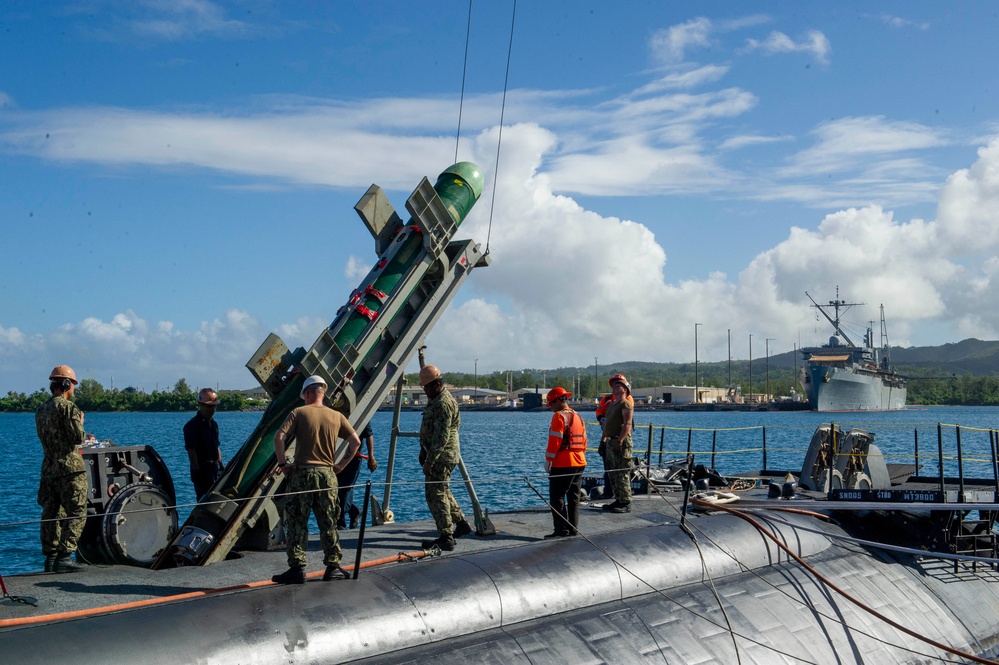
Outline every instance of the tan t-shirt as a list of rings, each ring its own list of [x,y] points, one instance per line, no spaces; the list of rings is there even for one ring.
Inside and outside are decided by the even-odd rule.
[[[609,405],[606,411],[606,419],[604,425],[604,437],[615,438],[621,435],[625,419],[625,410],[634,410],[634,399],[629,395],[625,395],[622,399]]]
[[[339,412],[322,405],[320,406],[304,406],[294,409],[280,427],[279,432],[285,432],[286,445],[293,439],[295,443],[294,463],[301,465],[334,466],[336,443],[338,438],[346,438],[355,432],[345,416]]]

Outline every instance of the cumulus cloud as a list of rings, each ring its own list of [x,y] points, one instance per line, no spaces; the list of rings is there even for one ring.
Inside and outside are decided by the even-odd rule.
[[[704,279],[670,283],[664,272],[668,240],[655,238],[647,228],[630,221],[598,215],[551,191],[547,175],[536,170],[552,142],[541,130],[527,126],[510,129],[511,140],[521,151],[533,146],[542,151],[526,168],[500,173],[498,186],[505,196],[494,214],[504,222],[492,229],[494,265],[473,275],[479,297],[449,311],[430,338],[436,361],[463,368],[474,358],[498,368],[588,365],[597,348],[607,359],[690,360],[694,323],[702,323],[699,340],[704,357],[725,358],[728,330],[754,331],[759,339],[772,338],[771,350],[789,351],[804,336],[807,344],[828,333],[814,324],[804,293],[807,289],[819,302],[832,298],[836,285],[842,294],[869,304],[857,310],[857,340],[870,320],[878,319],[878,304],[886,304],[893,344],[909,344],[914,327],[930,322],[941,322],[960,332],[993,339],[999,332],[999,315],[992,306],[999,294],[999,262],[994,258],[999,242],[999,140],[982,149],[974,166],[951,175],[941,192],[938,219],[899,221],[891,211],[874,205],[827,214],[814,230],[794,227],[780,244],[754,258],[737,276],[714,273]],[[461,228],[481,236],[483,220],[474,218]],[[736,357],[746,357],[745,340],[736,343]]]
[[[592,90],[510,91],[499,172],[486,175],[497,196],[491,210],[485,196],[458,233],[483,241],[491,218],[491,267],[477,269],[462,295],[430,336],[432,359],[448,368],[469,370],[477,357],[481,368],[548,367],[589,364],[595,352],[604,360],[689,360],[693,354],[693,327],[701,323],[699,341],[704,358],[725,358],[728,330],[750,331],[790,351],[797,330],[811,327],[803,290],[824,301],[837,284],[848,297],[888,306],[894,341],[905,343],[916,326],[929,321],[983,337],[996,337],[999,224],[999,142],[988,142],[972,166],[947,176],[930,167],[924,152],[950,144],[945,131],[879,116],[840,118],[816,126],[810,146],[787,157],[781,168],[738,169],[730,159],[737,148],[796,140],[754,132],[748,117],[759,101],[752,92],[733,86],[710,89],[730,74],[727,66],[684,66],[688,54],[712,46],[712,35],[740,27],[696,19],[656,34],[651,47],[671,73],[607,100]],[[454,99],[430,98],[336,101],[271,96],[238,113],[145,111],[117,108],[59,109],[41,113],[7,109],[0,116],[0,148],[51,162],[111,166],[196,167],[262,186],[322,185],[363,190],[372,182],[406,191],[424,174],[427,162],[450,163]],[[126,310],[109,318],[85,318],[48,331],[24,333],[6,320],[0,327],[0,368],[5,376],[33,377],[64,361],[104,383],[167,387],[183,376],[193,385],[252,386],[243,365],[269,332],[257,312],[231,309],[187,329]],[[706,193],[734,199],[802,201],[838,211],[805,219],[774,247],[755,256],[734,274],[714,272],[701,279],[675,280],[666,271],[672,240],[635,221],[592,210],[583,197]],[[465,101],[463,153],[484,166],[495,162],[498,95],[470,95]],[[808,52],[821,61],[831,52],[821,32],[796,41],[776,32],[751,47],[765,53]],[[290,347],[310,346],[330,320],[304,316],[277,325],[276,330]],[[897,219],[892,202],[938,201],[936,220]],[[361,281],[370,263],[351,255],[342,270],[348,280]],[[720,123],[725,129],[705,138]]]
[[[360,281],[367,275],[371,268],[371,262],[352,255],[348,259],[344,269],[344,276],[352,281]]]
[[[64,324],[52,331],[29,338],[17,331],[0,327],[0,366],[15,379],[11,389],[30,391],[43,386],[47,369],[51,366],[67,363],[74,367],[79,378],[94,378],[107,387],[132,385],[147,390],[168,389],[180,378],[186,378],[189,384],[202,386],[249,387],[255,382],[243,366],[266,336],[267,332],[257,319],[242,311],[230,309],[216,319],[202,322],[198,329],[187,331],[176,330],[169,321],[150,322],[131,310],[114,315],[109,321],[88,317],[78,322]]]
[[[812,29],[802,39],[796,41],[781,31],[772,31],[765,40],[747,39],[745,49],[749,51],[759,51],[768,55],[788,53],[811,53],[820,64],[828,64],[831,51],[831,45],[823,33]]]
[[[552,367],[590,364],[595,354],[607,362],[624,360],[687,361],[692,355],[694,323],[699,323],[699,345],[704,358],[725,358],[728,331],[751,331],[760,340],[772,338],[771,352],[785,352],[801,339],[811,344],[828,333],[815,325],[803,294],[807,290],[819,301],[830,299],[836,285],[843,296],[868,303],[857,322],[859,329],[878,317],[877,305],[885,303],[893,342],[908,345],[914,328],[933,321],[965,334],[994,339],[999,333],[999,314],[992,305],[999,299],[999,214],[999,139],[982,148],[974,164],[953,174],[941,189],[936,220],[901,220],[882,206],[852,207],[826,215],[815,228],[793,227],[784,240],[756,257],[735,276],[715,272],[700,280],[670,281],[665,271],[669,241],[636,222],[597,213],[556,192],[542,164],[557,144],[554,134],[531,124],[507,128],[491,238],[492,266],[476,269],[466,289],[473,296],[452,306],[428,338],[431,361],[457,371],[469,371],[476,357],[480,368]],[[37,376],[41,368],[70,361],[81,375],[109,384],[167,388],[182,376],[193,385],[250,386],[253,380],[242,366],[269,332],[252,313],[233,309],[190,330],[179,330],[168,321],[152,322],[129,310],[106,320],[91,317],[33,337],[11,327],[0,327],[0,366],[7,375]],[[329,321],[304,317],[276,329],[290,347],[309,347]],[[461,236],[484,240],[490,211],[480,203],[459,230]],[[495,129],[474,139],[471,158],[485,164],[495,145]],[[746,357],[745,340],[733,339],[734,357]]]

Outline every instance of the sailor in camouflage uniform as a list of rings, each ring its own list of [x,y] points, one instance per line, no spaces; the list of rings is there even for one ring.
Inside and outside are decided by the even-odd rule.
[[[451,475],[460,458],[458,431],[460,424],[460,415],[456,401],[444,386],[441,372],[434,365],[425,365],[420,372],[420,383],[428,397],[428,405],[424,411],[420,434],[420,461],[426,478],[425,491],[428,508],[433,516],[440,535],[436,540],[423,541],[422,548],[436,547],[450,552],[455,546],[455,538],[468,534],[472,530],[449,488]]]
[[[305,568],[310,510],[315,514],[324,553],[324,581],[346,579],[349,574],[341,567],[342,553],[336,528],[339,509],[337,500],[338,494],[336,452],[337,439],[341,438],[349,444],[346,459],[352,459],[360,445],[360,439],[346,417],[325,405],[324,400],[327,384],[321,376],[311,376],[305,380],[300,396],[306,403],[290,413],[273,438],[279,473],[288,474],[284,489],[288,494],[284,517],[287,540],[288,571],[272,576],[272,581],[282,584],[303,584],[306,580]],[[295,442],[294,462],[288,463],[286,443]]]
[[[43,458],[37,502],[42,508],[42,521],[40,531],[42,550],[45,555],[45,571],[63,573],[81,570],[72,560],[71,555],[76,551],[85,523],[88,494],[88,484],[80,448],[85,438],[83,412],[70,400],[77,384],[75,373],[69,366],[61,365],[54,368],[49,378],[52,397],[39,407],[36,413],[36,428],[43,450]]]
[[[630,384],[622,374],[612,376],[609,382],[612,388],[613,402],[607,407],[603,430],[603,438],[606,448],[606,462],[615,499],[612,503],[604,505],[601,509],[615,513],[631,513],[632,492],[631,485],[631,477],[633,445],[631,434],[633,426],[634,402],[631,392]]]

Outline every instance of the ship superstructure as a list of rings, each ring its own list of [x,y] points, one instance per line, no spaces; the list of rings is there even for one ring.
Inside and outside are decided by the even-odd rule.
[[[826,345],[819,347],[806,347],[801,350],[805,364],[803,371],[803,384],[811,408],[816,411],[877,411],[905,409],[907,391],[904,378],[897,374],[891,364],[883,304],[881,308],[881,347],[874,346],[873,325],[867,328],[862,345],[856,345],[844,331],[841,325],[841,315],[851,308],[863,303],[850,303],[840,299],[838,287],[836,298],[822,306],[806,292],[813,305],[833,326],[834,334]]]

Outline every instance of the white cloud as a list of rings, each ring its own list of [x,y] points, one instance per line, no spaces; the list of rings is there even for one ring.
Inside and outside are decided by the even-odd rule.
[[[0,353],[9,352],[17,349],[26,345],[28,339],[17,327],[6,328],[0,324]]]
[[[637,89],[631,96],[638,97],[650,94],[655,94],[665,90],[688,89],[719,81],[728,73],[730,67],[715,65],[708,65],[677,73],[673,73],[663,76],[648,84]]]
[[[763,145],[772,143],[792,141],[794,137],[786,136],[741,135],[728,138],[719,145],[719,150],[730,150],[759,145]]]
[[[981,150],[979,160],[971,168],[954,174],[943,188],[939,219],[901,221],[879,206],[851,208],[827,215],[814,231],[795,227],[780,244],[756,257],[735,279],[716,272],[704,279],[670,283],[663,274],[669,239],[658,240],[642,225],[589,212],[570,198],[554,195],[543,172],[516,169],[500,175],[498,187],[505,194],[494,215],[503,222],[492,229],[494,265],[473,274],[477,298],[449,312],[430,338],[434,361],[464,370],[475,357],[485,366],[500,368],[588,365],[596,348],[606,360],[690,360],[694,322],[703,323],[700,340],[705,358],[725,358],[728,330],[754,331],[759,341],[772,337],[771,349],[789,350],[804,335],[806,344],[823,340],[828,331],[814,327],[804,291],[823,301],[839,286],[842,294],[869,304],[858,312],[860,328],[878,317],[878,305],[885,304],[893,343],[908,344],[914,328],[928,322],[942,322],[963,333],[994,339],[999,332],[999,314],[992,305],[999,296],[999,262],[994,257],[999,245],[999,141]],[[551,150],[551,137],[535,128],[520,127],[508,131],[517,151]],[[475,216],[461,228],[481,237],[483,220]]]
[[[930,22],[919,22],[888,14],[882,13],[877,18],[886,25],[896,29],[909,28],[913,28],[924,31],[930,28]]]
[[[868,303],[858,325],[877,318],[877,305],[885,303],[894,344],[908,344],[916,327],[939,322],[962,334],[994,339],[999,333],[999,281],[999,139],[982,148],[974,165],[953,174],[942,188],[937,219],[901,221],[880,206],[850,208],[826,215],[814,230],[794,227],[783,241],[753,259],[737,276],[713,273],[700,280],[668,281],[665,270],[669,238],[658,238],[642,224],[598,214],[552,191],[550,175],[540,167],[557,142],[554,135],[534,125],[507,127],[491,240],[492,266],[475,270],[467,288],[474,296],[452,307],[428,338],[430,359],[447,368],[468,372],[477,357],[480,369],[587,365],[596,354],[605,362],[626,360],[685,361],[692,356],[693,323],[701,323],[699,341],[704,359],[726,357],[727,331],[751,331],[759,341],[772,337],[771,352],[788,350],[804,335],[806,344],[821,340],[828,331],[816,329],[803,292],[807,290],[820,301],[830,298],[836,285],[844,297]],[[254,382],[243,366],[269,331],[250,312],[231,310],[186,332],[166,321],[151,322],[128,310],[106,321],[91,317],[30,338],[13,327],[0,327],[0,364],[5,376],[26,377],[12,389],[31,390],[45,382],[38,369],[69,362],[81,375],[109,384],[167,388],[183,376],[193,385],[249,386]],[[276,329],[290,347],[310,346],[329,321],[305,317]],[[489,210],[481,201],[458,234],[484,240]],[[495,129],[473,139],[472,159],[487,164],[495,146]],[[746,357],[743,341],[734,348],[735,357]]]
[[[815,145],[799,153],[792,158],[792,165],[781,171],[785,175],[828,173],[861,168],[877,168],[879,164],[874,158],[883,154],[889,160],[894,153],[940,147],[948,144],[946,137],[939,131],[917,123],[889,120],[882,116],[842,118],[824,123],[811,132],[817,140]],[[907,165],[910,169],[920,162],[910,160]],[[923,165],[921,169],[924,173],[929,169]]]
[[[650,48],[655,59],[664,64],[676,64],[684,61],[687,51],[695,47],[706,47],[710,45],[710,34],[712,30],[712,22],[704,17],[699,17],[686,22],[656,31],[650,41]]]
[[[86,29],[89,34],[100,39],[111,40],[136,39],[173,42],[197,39],[208,36],[215,37],[238,38],[259,34],[269,28],[258,28],[244,21],[230,18],[224,5],[206,0],[136,0],[122,4],[123,12],[112,5],[100,14],[101,18],[108,17],[108,21],[98,27]],[[88,10],[84,6],[70,10],[82,13]]]
[[[197,330],[178,332],[170,322],[150,322],[129,309],[106,322],[92,316],[75,323],[66,323],[53,331],[30,338],[0,328],[0,366],[19,383],[14,389],[27,392],[44,385],[46,367],[62,364],[70,364],[81,378],[94,378],[109,388],[113,382],[119,388],[132,385],[148,390],[166,389],[183,377],[192,385],[221,385],[225,387],[249,387],[255,382],[243,366],[266,336],[266,331],[256,319],[239,310],[228,310],[221,318],[203,322]]]
[[[777,31],[771,32],[765,40],[747,39],[745,49],[749,51],[760,51],[768,55],[787,53],[811,53],[820,64],[828,64],[831,45],[823,33],[819,31],[813,30],[806,33],[805,37],[797,42],[784,33]]]
[[[344,276],[351,281],[360,281],[369,273],[372,266],[370,261],[351,255],[348,259],[344,269]]]

